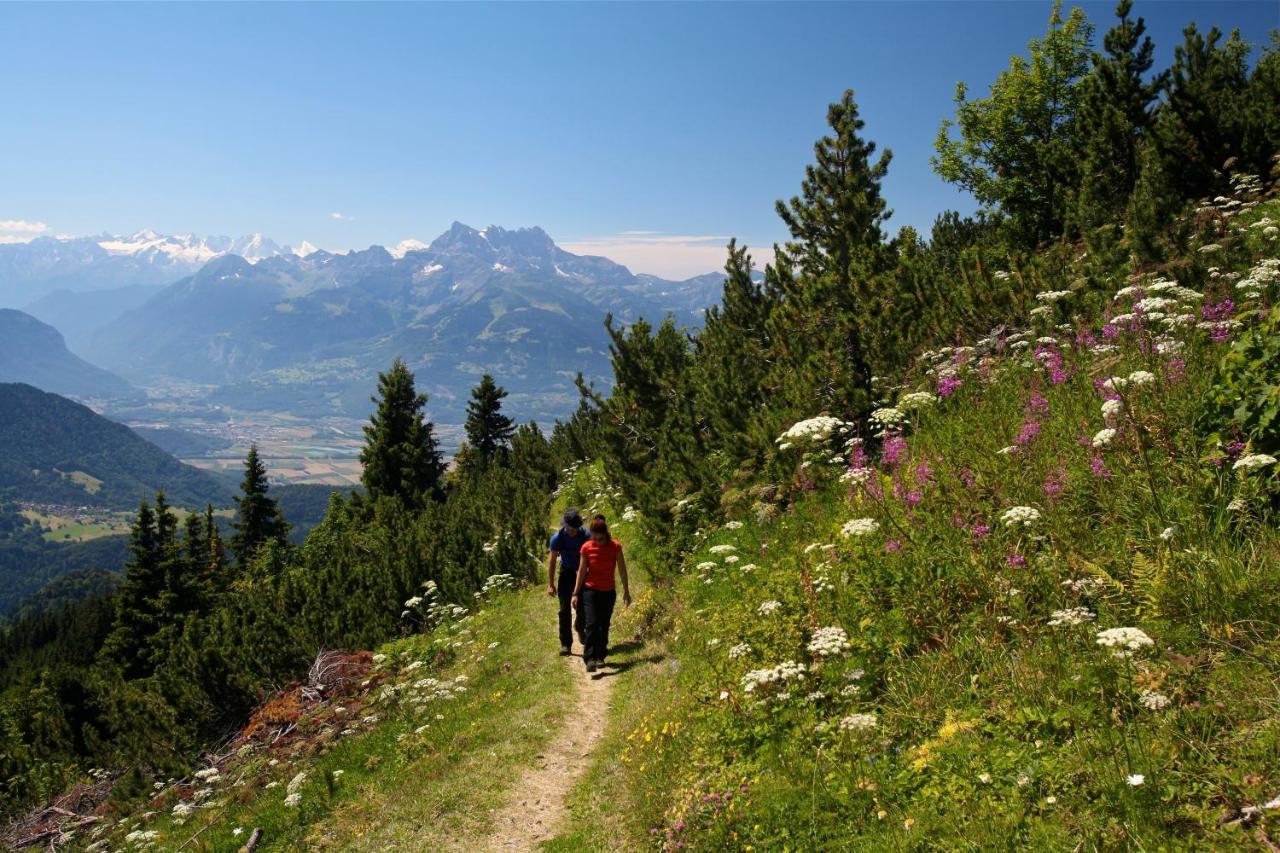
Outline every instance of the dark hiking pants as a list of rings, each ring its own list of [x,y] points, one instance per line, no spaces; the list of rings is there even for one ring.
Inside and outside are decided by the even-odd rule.
[[[582,638],[584,630],[584,619],[583,610],[580,606],[575,615],[572,606],[572,597],[576,579],[576,571],[570,572],[560,571],[558,578],[557,592],[559,601],[559,635],[561,647],[572,647],[574,631]]]
[[[616,590],[604,591],[584,588],[580,600],[581,609],[585,611],[585,625],[586,639],[583,658],[587,661],[601,661],[605,658],[608,646],[610,623],[616,600]]]

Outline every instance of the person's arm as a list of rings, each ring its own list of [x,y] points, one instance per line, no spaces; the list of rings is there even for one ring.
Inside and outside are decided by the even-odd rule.
[[[549,596],[554,598],[557,594],[556,585],[556,568],[558,552],[554,550],[549,550],[548,571],[548,592]]]
[[[588,558],[586,553],[582,553],[580,557],[580,566],[576,577],[574,590],[571,603],[575,610],[578,606],[579,596],[582,589],[589,570]]]
[[[623,553],[619,550],[618,557],[618,567],[623,587],[623,599],[624,607],[630,606],[631,598],[629,590],[628,573],[625,558]]]

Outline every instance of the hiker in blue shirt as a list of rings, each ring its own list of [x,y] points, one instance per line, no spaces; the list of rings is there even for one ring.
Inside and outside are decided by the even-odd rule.
[[[590,539],[590,535],[584,528],[583,520],[577,509],[571,507],[565,510],[562,519],[563,527],[550,539],[548,571],[548,596],[559,599],[559,621],[560,655],[571,655],[573,632],[578,634],[579,642],[585,644],[582,609],[578,610],[575,618],[571,604],[580,561],[580,549]],[[557,559],[561,565],[557,579]]]

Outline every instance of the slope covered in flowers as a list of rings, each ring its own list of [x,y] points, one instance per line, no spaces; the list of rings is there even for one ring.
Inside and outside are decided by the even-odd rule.
[[[1161,270],[1126,270],[1103,297],[1066,290],[1040,292],[1027,329],[1001,329],[969,346],[930,351],[902,385],[886,393],[868,436],[825,414],[791,426],[775,443],[792,474],[778,491],[786,497],[705,534],[667,593],[668,655],[679,662],[631,710],[625,763],[637,837],[665,849],[920,849],[1025,846],[1056,849],[1269,847],[1280,832],[1280,538],[1274,525],[1277,461],[1222,417],[1222,356],[1280,295],[1279,206],[1221,199],[1196,214],[1211,220],[1201,239]]]

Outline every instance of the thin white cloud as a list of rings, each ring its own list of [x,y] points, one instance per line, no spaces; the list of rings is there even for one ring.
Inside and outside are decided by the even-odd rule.
[[[328,216],[332,219],[340,221],[350,221],[354,218],[339,212],[331,212]]]
[[[577,254],[602,255],[626,266],[635,272],[651,274],[670,279],[682,279],[721,270],[727,258],[726,246],[730,238],[726,236],[688,235],[670,235],[652,231],[629,231],[613,235],[584,238],[559,244],[567,251]],[[773,259],[772,246],[752,247],[750,253],[757,268],[761,268]]]
[[[47,231],[49,226],[42,222],[34,222],[17,219],[0,220],[0,233],[17,234],[39,234]]]

